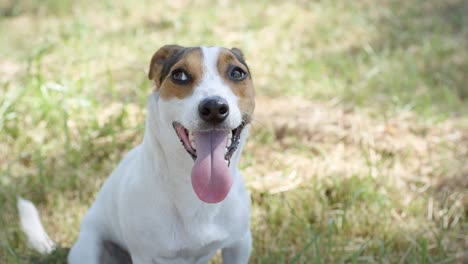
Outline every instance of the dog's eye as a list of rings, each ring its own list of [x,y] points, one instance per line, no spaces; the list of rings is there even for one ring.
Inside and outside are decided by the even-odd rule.
[[[239,67],[235,66],[230,69],[228,73],[231,80],[236,81],[240,81],[244,79],[247,75],[247,73]]]
[[[171,80],[176,83],[179,84],[184,84],[190,81],[190,77],[188,73],[181,69],[177,69],[173,71],[171,75]]]

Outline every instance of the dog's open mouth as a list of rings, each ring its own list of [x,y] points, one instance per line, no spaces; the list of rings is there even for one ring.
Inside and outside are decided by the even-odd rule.
[[[243,123],[238,127],[232,130],[215,130],[195,131],[191,132],[179,123],[174,122],[173,125],[178,136],[186,150],[194,160],[191,175],[191,180],[193,189],[200,200],[209,203],[217,203],[225,199],[228,194],[233,182],[229,169],[229,163],[232,156],[238,147],[241,133],[246,123]]]
[[[196,144],[195,135],[196,132],[190,131],[183,126],[179,123],[174,121],[173,126],[183,146],[188,153],[192,157],[193,161],[197,159],[197,151],[195,147]],[[228,133],[228,143],[226,146],[224,158],[229,165],[229,163],[231,158],[235,151],[236,151],[239,144],[240,136],[242,131],[245,126],[245,122],[242,122],[240,126],[230,131],[232,133]]]

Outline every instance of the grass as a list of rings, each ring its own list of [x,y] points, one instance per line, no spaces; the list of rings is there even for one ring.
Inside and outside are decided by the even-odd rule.
[[[295,1],[218,2],[214,1],[160,3],[156,1],[40,1],[18,1],[2,0],[0,4],[0,32],[4,40],[0,44],[0,230],[0,263],[63,263],[65,252],[59,251],[48,257],[41,257],[29,249],[19,228],[15,202],[16,196],[21,195],[35,202],[51,237],[63,247],[69,247],[77,237],[80,221],[102,183],[124,154],[141,140],[146,99],[150,89],[146,74],[150,56],[163,44],[238,46],[243,49],[253,73],[258,96],[255,122],[240,165],[252,195],[253,263],[463,263],[467,261],[468,159],[468,49],[467,5],[463,0],[440,1]]]

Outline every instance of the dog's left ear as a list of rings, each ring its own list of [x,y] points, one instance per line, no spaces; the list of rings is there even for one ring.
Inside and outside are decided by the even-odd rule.
[[[160,87],[162,80],[161,81],[161,76],[165,62],[181,50],[185,48],[184,47],[176,45],[166,45],[162,47],[161,47],[152,57],[149,69],[148,76],[149,79],[154,81],[156,88],[155,86],[156,91]]]
[[[244,55],[243,53],[239,48],[233,47],[231,50],[234,55],[239,59],[239,58],[243,60],[246,60],[244,59]]]

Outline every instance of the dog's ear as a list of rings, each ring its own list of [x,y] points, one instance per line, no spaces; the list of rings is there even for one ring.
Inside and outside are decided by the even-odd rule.
[[[244,60],[244,55],[242,51],[239,48],[233,47],[231,50],[234,55],[239,59],[239,58],[243,60],[244,62],[245,58]]]
[[[181,50],[185,48],[184,47],[176,45],[166,45],[162,47],[153,55],[153,56],[151,60],[148,74],[148,78],[153,81],[154,81],[156,88],[155,86],[156,91],[160,87],[161,83],[161,76],[164,66],[165,62]]]

